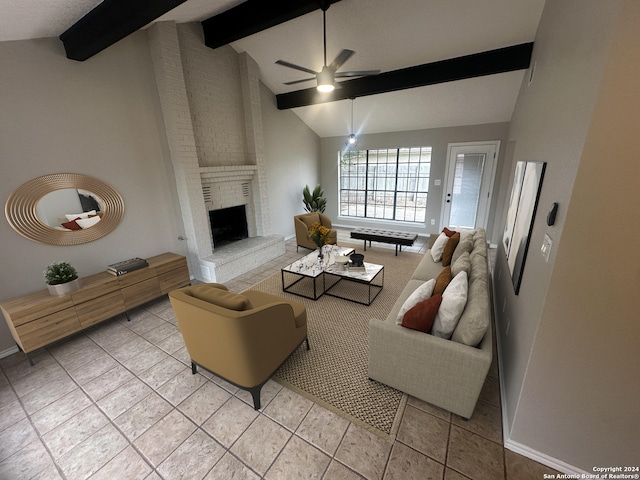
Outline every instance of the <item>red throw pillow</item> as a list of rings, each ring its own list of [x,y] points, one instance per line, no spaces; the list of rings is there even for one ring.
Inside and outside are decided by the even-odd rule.
[[[442,301],[442,294],[437,294],[424,301],[419,303],[406,312],[402,321],[402,326],[411,329],[417,330],[425,333],[429,333],[432,327]]]
[[[457,232],[452,230],[451,230],[445,227],[442,231],[447,237],[451,237]]]
[[[80,219],[80,217],[79,217],[75,219],[67,222],[61,223],[62,226],[70,230],[79,230],[83,229],[75,222]]]
[[[450,265],[453,254],[457,246],[460,241],[460,233],[458,232],[452,235],[448,240],[443,252],[442,261],[442,265],[446,266]]]

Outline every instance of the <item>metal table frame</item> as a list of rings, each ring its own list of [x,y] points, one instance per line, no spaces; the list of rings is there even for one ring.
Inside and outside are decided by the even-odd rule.
[[[314,300],[318,300],[325,292],[325,283],[324,272],[330,264],[332,256],[338,253],[342,255],[348,255],[355,252],[354,248],[333,246],[329,246],[329,253],[325,254],[325,261],[328,265],[320,265],[317,258],[317,251],[313,251],[295,262],[281,269],[281,275],[283,291],[289,293]],[[313,282],[313,295],[311,296],[302,294],[291,290],[290,288],[306,278],[310,278]],[[291,267],[297,263],[302,266],[305,264],[316,266],[312,269],[313,274],[307,274],[309,268],[302,268],[298,271]],[[288,284],[285,283],[285,274],[289,275],[298,276],[295,280]],[[318,283],[321,279],[321,284]]]
[[[326,295],[335,297],[361,304],[363,305],[370,306],[371,304],[383,289],[384,281],[384,265],[369,264],[365,261],[365,266],[368,265],[371,267],[380,267],[380,270],[369,280],[365,280],[350,276],[338,270],[329,271],[325,271],[325,275],[340,277],[337,281],[324,291]],[[357,300],[332,292],[334,288],[343,281],[363,284],[368,286],[368,297],[366,302]],[[381,275],[381,280],[379,285],[373,282]],[[375,292],[372,298],[372,286]]]

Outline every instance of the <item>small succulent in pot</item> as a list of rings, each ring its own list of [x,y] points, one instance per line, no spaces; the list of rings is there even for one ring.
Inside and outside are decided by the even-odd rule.
[[[45,282],[49,285],[57,285],[70,282],[78,278],[77,270],[70,264],[66,262],[54,262],[47,266],[43,273]]]

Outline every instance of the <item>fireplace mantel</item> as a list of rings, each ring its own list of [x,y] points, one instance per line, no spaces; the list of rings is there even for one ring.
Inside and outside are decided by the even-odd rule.
[[[203,184],[221,182],[236,179],[251,180],[257,174],[258,168],[256,165],[238,165],[236,166],[202,167],[200,167],[200,176]]]

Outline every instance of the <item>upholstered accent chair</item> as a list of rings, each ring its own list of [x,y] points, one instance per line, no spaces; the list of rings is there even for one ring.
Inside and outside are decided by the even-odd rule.
[[[294,222],[297,244],[297,248],[302,247],[313,250],[317,248],[316,244],[308,238],[310,228],[315,222],[319,222],[321,225],[330,229],[329,240],[330,238],[329,244],[337,244],[337,234],[336,230],[332,229],[332,224],[330,218],[322,213],[318,212],[312,212],[294,216]]]
[[[232,293],[222,284],[213,283],[189,286],[169,292],[169,297],[192,364],[192,373],[196,374],[198,366],[251,393],[256,411],[261,408],[260,393],[262,387],[289,356],[304,342],[309,350],[307,334],[307,314],[303,304],[262,292],[249,290],[240,294]]]

